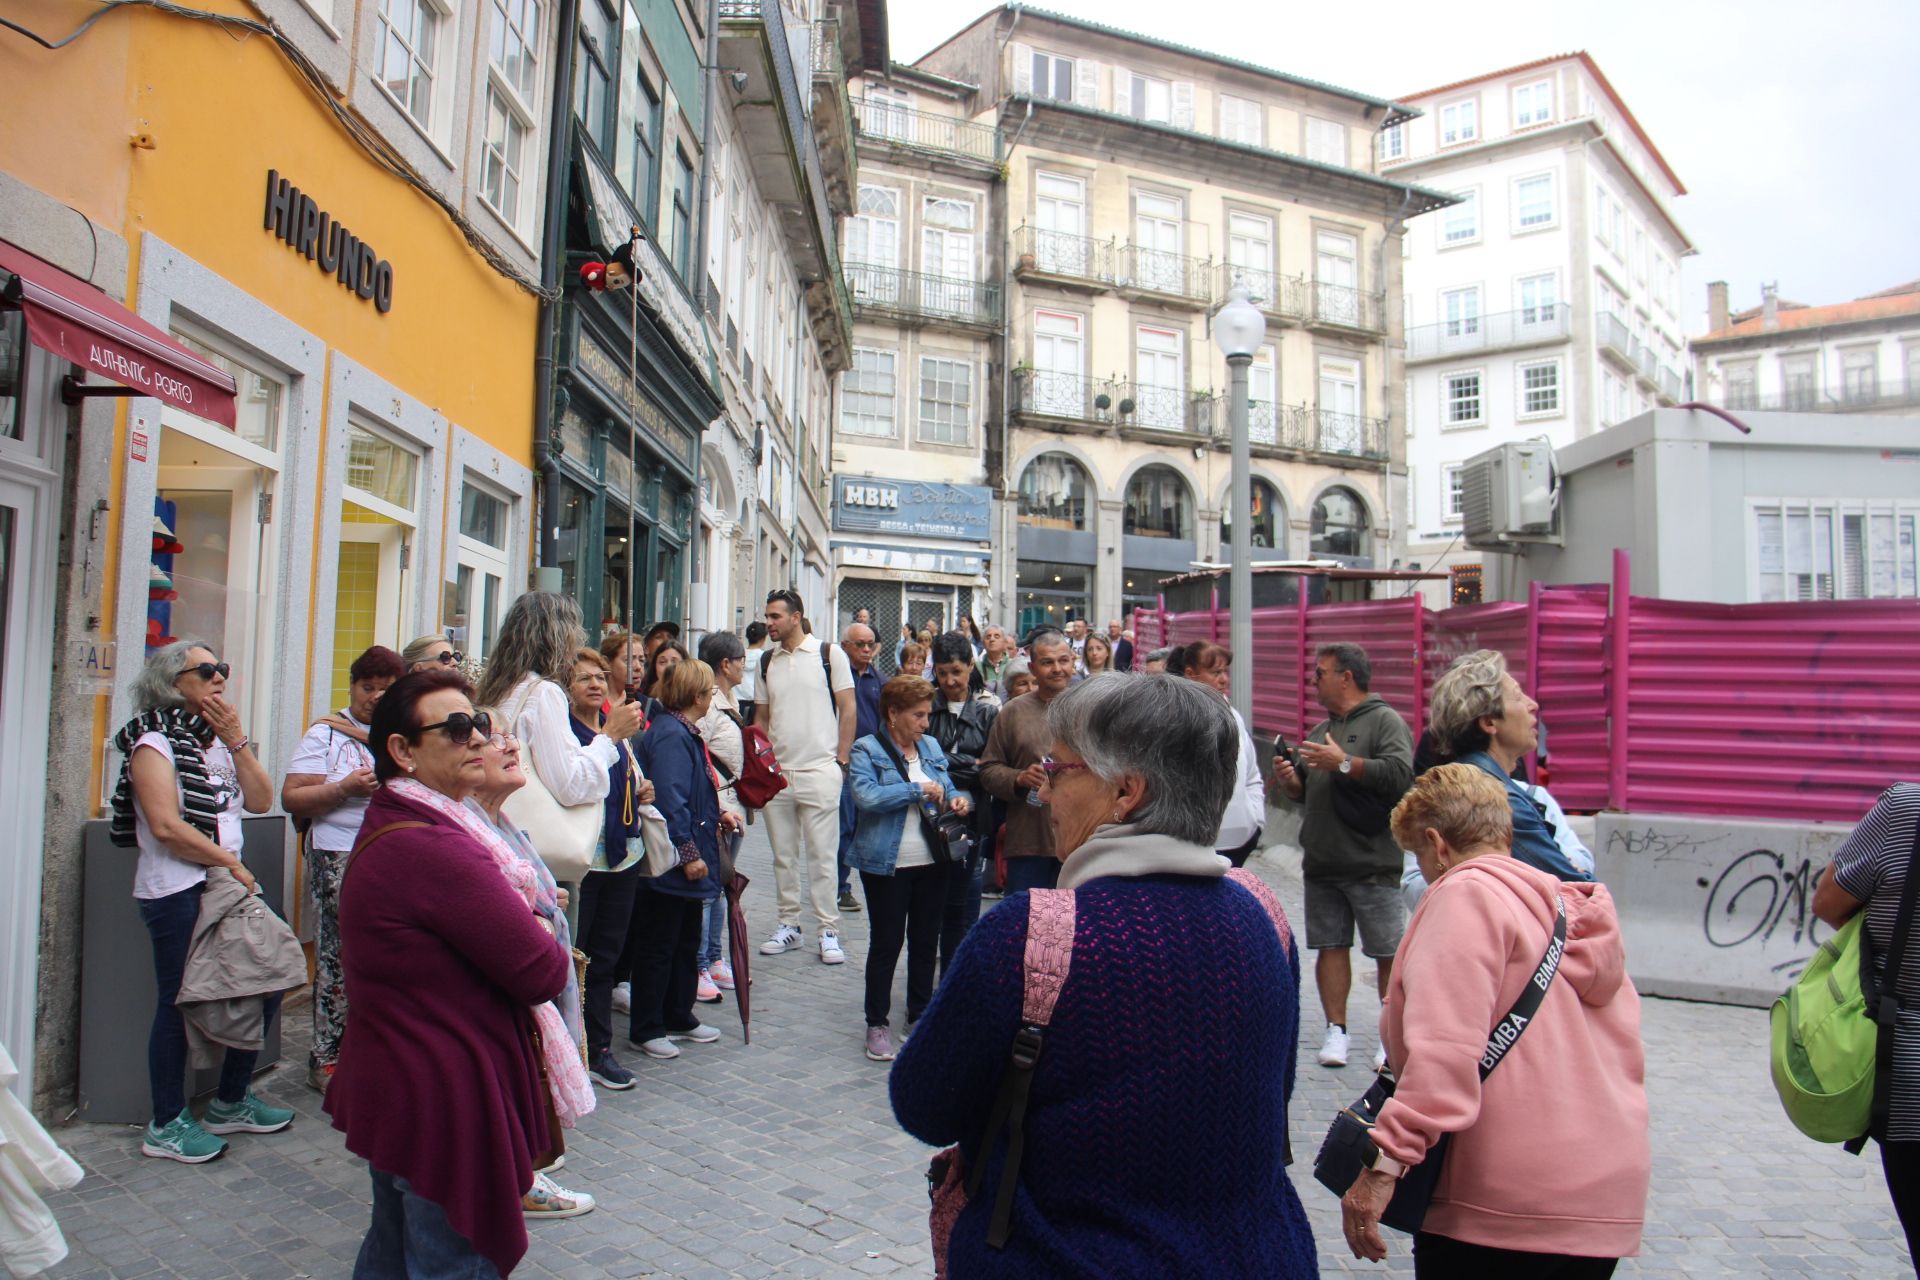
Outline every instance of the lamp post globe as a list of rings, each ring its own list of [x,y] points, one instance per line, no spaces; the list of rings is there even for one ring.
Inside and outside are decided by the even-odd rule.
[[[1252,357],[1265,338],[1266,328],[1265,318],[1257,306],[1252,304],[1247,287],[1237,284],[1230,288],[1227,300],[1215,316],[1214,327],[1216,342],[1229,359],[1239,356]]]
[[[1266,334],[1265,316],[1249,299],[1248,289],[1238,283],[1230,288],[1227,301],[1214,316],[1214,334],[1229,366],[1228,412],[1231,437],[1230,545],[1229,578],[1231,619],[1229,638],[1234,660],[1231,670],[1230,700],[1244,727],[1252,720],[1251,489],[1249,423],[1249,367]]]

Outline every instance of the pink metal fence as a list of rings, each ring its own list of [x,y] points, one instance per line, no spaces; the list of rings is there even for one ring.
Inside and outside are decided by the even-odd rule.
[[[1538,704],[1553,793],[1571,811],[1602,809],[1854,821],[1891,781],[1920,778],[1920,601],[1902,600],[1730,606],[1631,597],[1624,555],[1616,563],[1616,584],[1534,588],[1528,601],[1429,611],[1410,598],[1254,610],[1254,729],[1297,738],[1324,716],[1311,691],[1312,656],[1319,644],[1346,639],[1365,646],[1374,664],[1373,688],[1420,733],[1432,684],[1462,653],[1496,648]],[[1172,614],[1140,609],[1134,619],[1141,654],[1150,635],[1163,644],[1226,639],[1230,617],[1220,608]]]

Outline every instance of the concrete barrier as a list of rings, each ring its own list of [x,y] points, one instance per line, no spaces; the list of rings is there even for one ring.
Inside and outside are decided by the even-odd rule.
[[[1820,875],[1853,827],[1849,825],[1603,812],[1596,821],[1596,874],[1616,898],[1622,922],[1629,972],[1640,992],[1764,1008],[1797,976],[1828,931],[1811,913],[1811,899]]]

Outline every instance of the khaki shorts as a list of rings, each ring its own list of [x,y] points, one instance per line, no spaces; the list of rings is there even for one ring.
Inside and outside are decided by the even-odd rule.
[[[1384,883],[1368,880],[1319,879],[1305,878],[1306,944],[1309,950],[1351,948],[1357,923],[1364,956],[1375,959],[1391,958],[1396,952],[1404,931],[1406,913],[1397,879]]]

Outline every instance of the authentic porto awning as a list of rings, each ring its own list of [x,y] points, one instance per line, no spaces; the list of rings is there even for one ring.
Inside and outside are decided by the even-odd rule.
[[[71,363],[111,379],[127,391],[89,386],[70,376],[65,385],[65,397],[70,404],[90,394],[132,394],[151,397],[232,429],[235,425],[235,382],[231,375],[191,351],[96,288],[1,240],[0,268],[11,276],[0,289],[0,307],[20,309],[24,314],[28,336],[32,343]]]

